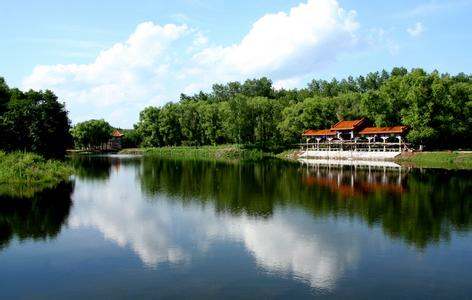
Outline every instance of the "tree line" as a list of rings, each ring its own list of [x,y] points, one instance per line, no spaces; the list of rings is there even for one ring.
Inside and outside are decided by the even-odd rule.
[[[24,92],[16,88],[10,88],[2,77],[0,77],[0,150],[9,151],[26,151],[35,152],[48,157],[61,157],[65,155],[66,149],[72,146],[73,141],[70,132],[70,121],[66,110],[64,104],[59,102],[57,97],[51,90],[41,91],[37,91],[31,90]]]
[[[123,147],[153,147],[187,145],[194,146],[234,143],[270,151],[278,151],[299,142],[303,131],[310,128],[315,129],[328,128],[339,120],[365,117],[375,126],[407,125],[410,129],[407,136],[408,141],[417,145],[424,145],[430,149],[446,148],[450,149],[471,148],[472,138],[472,75],[460,73],[456,75],[444,74],[434,71],[429,73],[421,69],[394,68],[389,72],[385,71],[369,73],[365,76],[351,77],[340,80],[313,80],[303,89],[275,89],[269,78],[251,79],[244,82],[230,82],[226,84],[215,84],[209,92],[200,92],[193,95],[181,94],[179,102],[170,102],[161,107],[147,107],[139,114],[139,120],[133,129],[123,130]],[[51,91],[23,91],[8,86],[0,76],[0,150],[11,151],[17,150],[37,152],[46,156],[63,156],[67,147],[87,148],[101,146],[109,140],[113,127],[104,120],[91,120],[79,123],[72,128],[65,107]]]
[[[224,84],[214,84],[210,93],[200,92],[194,95],[181,94],[179,102],[167,104],[161,107],[147,107],[140,113],[139,121],[135,126],[136,134],[142,146],[151,147],[182,145],[201,145],[231,143],[236,143],[268,150],[276,150],[299,142],[301,133],[306,129],[328,128],[339,120],[365,117],[375,126],[407,125],[410,129],[407,138],[409,142],[431,148],[470,148],[472,139],[472,76],[461,73],[457,75],[441,74],[436,71],[429,73],[421,69],[393,68],[390,72],[384,71],[371,73],[356,78],[350,77],[340,80],[313,80],[303,89],[274,89],[272,81],[266,78],[247,80],[243,83],[235,82]]]

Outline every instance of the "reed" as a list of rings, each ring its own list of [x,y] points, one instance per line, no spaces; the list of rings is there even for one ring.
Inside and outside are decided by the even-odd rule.
[[[0,195],[9,194],[7,195],[27,196],[37,191],[47,188],[53,187],[59,183],[68,179],[73,172],[73,168],[64,162],[56,160],[48,160],[37,154],[24,152],[17,152],[7,153],[0,151]]]
[[[257,161],[270,156],[272,155],[257,149],[249,149],[236,145],[230,145],[207,146],[195,147],[184,146],[164,147],[133,149],[125,149],[120,152],[122,154],[141,154],[146,156],[150,156],[166,158],[181,159],[204,160],[233,161],[231,160]]]

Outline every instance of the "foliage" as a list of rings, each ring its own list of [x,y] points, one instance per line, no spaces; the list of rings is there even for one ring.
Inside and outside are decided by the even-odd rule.
[[[148,148],[141,152],[145,156],[166,158],[200,160],[205,160],[224,161],[233,160],[254,161],[261,160],[266,154],[259,150],[255,149],[245,149],[235,145],[222,145],[218,146],[204,146],[196,148],[197,147],[188,147],[184,146],[172,147]]]
[[[139,146],[142,142],[141,135],[134,129],[119,129],[122,134],[123,134],[122,141],[122,148],[135,148]]]
[[[13,151],[17,150],[35,152],[50,157],[64,157],[66,149],[72,144],[72,139],[70,133],[70,123],[64,104],[58,102],[54,93],[48,90],[44,91],[33,91],[23,92],[17,89],[10,89],[6,84],[3,78],[0,77],[0,150]]]
[[[141,136],[141,145],[144,147],[157,147],[163,145],[162,136],[159,129],[160,125],[159,118],[160,109],[153,107],[148,107],[140,112],[139,121],[135,126],[136,133]]]
[[[142,111],[136,129],[142,138],[142,145],[148,147],[183,145],[195,146],[234,143],[271,151],[278,151],[300,141],[301,131],[310,128],[328,128],[338,120],[366,117],[373,126],[389,126],[401,124],[409,126],[408,141],[416,145],[425,145],[431,149],[444,148],[472,148],[472,76],[461,73],[455,76],[440,74],[436,71],[428,73],[421,69],[394,68],[390,73],[386,71],[370,73],[356,78],[350,77],[340,80],[313,80],[304,89],[278,90],[274,89],[270,80],[266,78],[247,80],[243,83],[233,82],[226,84],[215,84],[210,93],[200,92],[192,96],[182,94],[178,103],[169,103],[161,108],[149,107]]]
[[[84,149],[102,148],[102,146],[108,142],[111,137],[111,134],[113,129],[108,122],[102,119],[98,120],[90,120],[78,123],[72,128],[71,133],[74,139],[76,147]]]
[[[13,195],[31,195],[35,192],[43,189],[53,187],[61,182],[67,180],[73,171],[71,167],[64,163],[56,160],[48,160],[39,155],[31,153],[17,152],[7,153],[0,151],[0,194]]]

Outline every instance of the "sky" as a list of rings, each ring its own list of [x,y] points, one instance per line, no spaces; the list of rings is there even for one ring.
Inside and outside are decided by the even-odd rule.
[[[472,73],[472,0],[429,1],[277,0],[219,1],[215,0],[133,1],[92,0],[72,1],[54,0],[32,1],[14,1],[0,0],[0,74],[10,86],[24,89],[52,89],[66,106],[73,123],[95,118],[107,120],[113,127],[132,128],[143,108],[178,101],[180,93],[192,94],[201,90],[210,91],[212,84],[265,76],[272,80],[276,88],[298,88],[306,86],[313,78],[320,79],[342,78],[400,66],[410,69],[420,67],[428,71],[437,70],[443,73]]]

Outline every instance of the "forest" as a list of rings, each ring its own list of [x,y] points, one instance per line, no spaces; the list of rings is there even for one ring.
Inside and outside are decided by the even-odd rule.
[[[73,146],[73,141],[70,131],[71,127],[69,118],[64,104],[59,102],[57,97],[51,90],[41,91],[37,91],[31,90],[24,92],[16,88],[9,88],[4,79],[0,76],[0,149],[9,152],[15,151],[34,152],[47,157],[62,158],[65,154],[67,149]]]
[[[270,78],[262,78],[224,84],[214,84],[210,92],[200,92],[194,95],[181,94],[180,101],[168,103],[161,107],[147,107],[140,113],[139,121],[135,126],[135,133],[130,132],[136,142],[145,147],[153,147],[183,145],[192,146],[234,143],[270,151],[277,151],[291,146],[301,141],[301,133],[306,129],[328,128],[339,120],[366,117],[373,126],[407,125],[410,129],[406,139],[415,146],[423,145],[428,149],[470,149],[472,138],[472,76],[461,73],[456,75],[440,74],[437,70],[430,73],[420,69],[393,68],[390,72],[384,71],[371,73],[356,78],[350,77],[340,80],[313,80],[303,89],[275,89]]]
[[[206,145],[233,144],[275,152],[291,147],[301,141],[301,133],[307,129],[328,128],[339,120],[365,117],[374,126],[409,125],[407,140],[415,146],[423,145],[427,149],[472,149],[472,75],[461,73],[456,75],[444,74],[434,71],[429,73],[421,69],[394,68],[390,71],[373,72],[356,78],[348,77],[341,80],[313,80],[303,89],[276,89],[269,78],[250,79],[243,82],[230,82],[226,84],[214,84],[210,91],[189,95],[181,94],[178,102],[170,102],[160,107],[147,107],[139,114],[139,120],[133,129],[124,129],[123,147],[201,146]],[[66,150],[74,145],[78,148],[97,147],[107,142],[114,128],[104,120],[91,120],[79,123],[72,128],[64,104],[60,103],[52,91],[24,91],[8,87],[0,77],[0,149],[8,152],[16,150],[36,152],[45,156],[56,157],[63,156]]]

